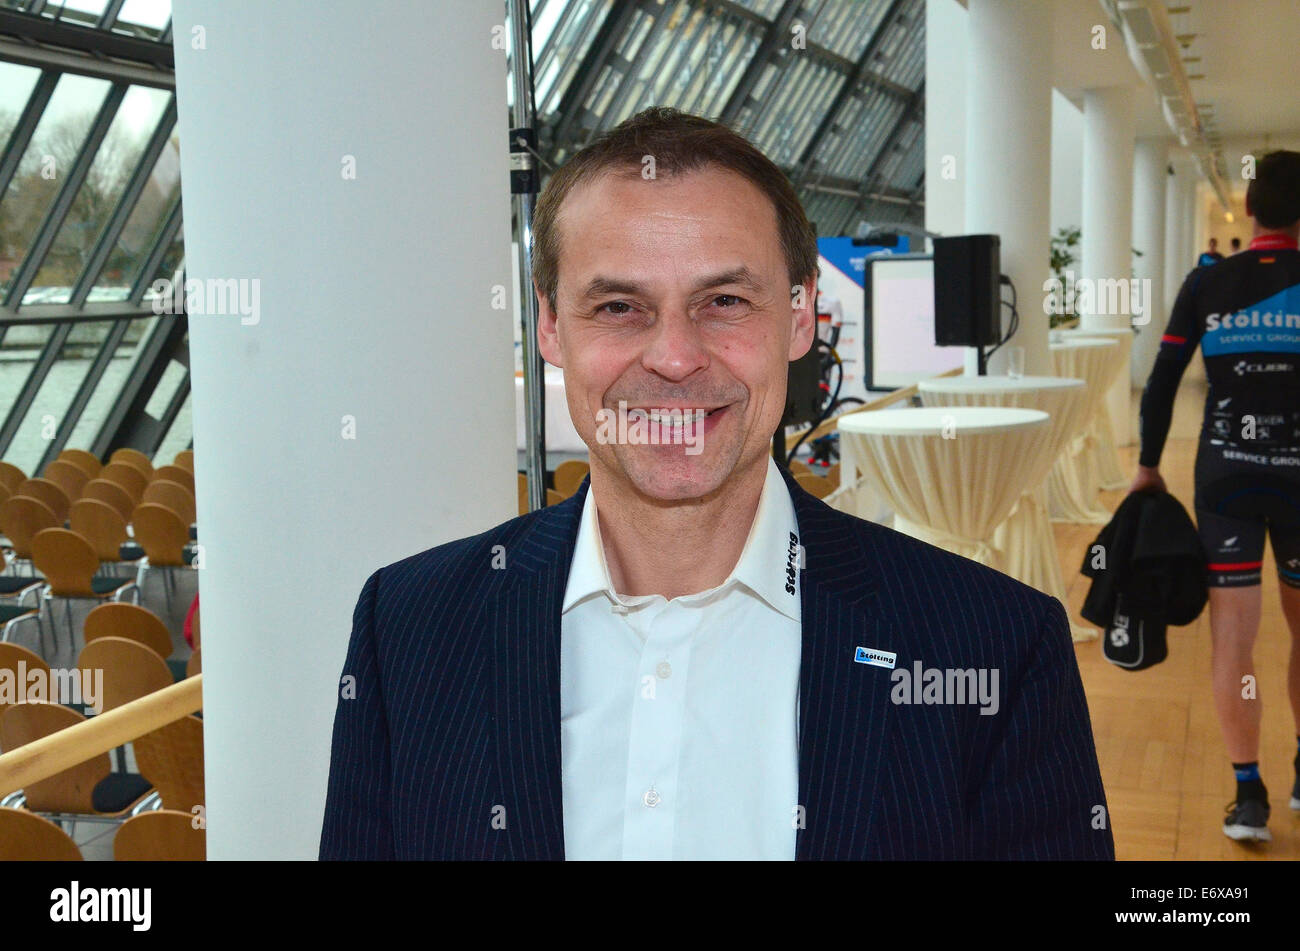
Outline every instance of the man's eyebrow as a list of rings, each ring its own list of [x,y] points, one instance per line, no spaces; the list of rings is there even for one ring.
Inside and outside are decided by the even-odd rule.
[[[593,298],[609,294],[625,294],[637,296],[647,293],[647,286],[630,279],[613,277],[596,276],[589,281],[583,292],[583,298]],[[695,290],[724,285],[739,285],[755,290],[762,290],[761,286],[747,267],[742,266],[705,277],[696,283]]]

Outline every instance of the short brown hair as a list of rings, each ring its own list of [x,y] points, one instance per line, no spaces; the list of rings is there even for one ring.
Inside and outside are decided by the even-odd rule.
[[[1247,188],[1247,203],[1249,211],[1261,226],[1272,229],[1288,228],[1300,220],[1300,154],[1293,151],[1279,150],[1265,155],[1256,162],[1255,175]]]
[[[603,173],[616,170],[640,173],[644,157],[653,156],[656,177],[688,172],[711,166],[731,171],[747,179],[768,197],[775,210],[779,235],[792,286],[804,282],[816,273],[818,254],[815,233],[787,176],[743,136],[716,122],[666,107],[653,107],[636,114],[605,133],[577,153],[551,176],[536,204],[533,223],[533,275],[543,296],[554,306],[558,284],[559,247],[558,220],[562,202],[576,186]]]

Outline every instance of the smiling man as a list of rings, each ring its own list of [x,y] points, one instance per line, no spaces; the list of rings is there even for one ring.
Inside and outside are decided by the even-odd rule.
[[[771,440],[783,413],[788,365],[813,345],[817,255],[814,235],[787,177],[747,141],[719,124],[666,109],[651,109],[612,129],[552,175],[536,209],[534,257],[541,353],[564,371],[569,411],[591,454],[590,479],[566,502],[410,558],[372,574],[360,595],[344,675],[354,687],[338,704],[321,858],[709,859],[1113,858],[1113,842],[1080,679],[1060,603],[981,565],[829,508],[801,490],[771,459]]]

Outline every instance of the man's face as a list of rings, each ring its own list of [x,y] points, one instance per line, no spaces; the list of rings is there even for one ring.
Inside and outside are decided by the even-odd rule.
[[[559,220],[561,255],[555,307],[539,294],[539,349],[548,362],[564,368],[567,400],[574,425],[590,449],[593,468],[647,497],[660,500],[696,499],[715,493],[733,473],[763,463],[784,408],[788,363],[808,352],[814,334],[815,277],[795,296],[779,239],[774,207],[760,190],[738,174],[709,168],[653,181],[621,173],[607,173],[573,190],[564,202]],[[621,401],[630,410],[679,410],[709,415],[675,432],[667,425],[629,419],[628,432],[638,425],[651,444],[620,443],[616,420]]]

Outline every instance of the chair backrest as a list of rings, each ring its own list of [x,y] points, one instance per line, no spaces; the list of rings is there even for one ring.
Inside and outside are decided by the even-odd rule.
[[[130,517],[136,503],[128,491],[119,484],[106,479],[96,478],[87,482],[82,491],[81,499],[95,499],[106,503],[113,507],[122,517],[125,522],[129,522]]]
[[[104,636],[90,641],[83,649],[78,659],[78,668],[85,671],[103,671],[103,687],[100,712],[111,710],[173,684],[174,680],[166,663],[154,650],[132,639],[115,636]]]
[[[91,480],[96,478],[103,464],[94,454],[85,450],[68,448],[61,451],[59,455],[59,459],[65,459],[82,468]]]
[[[132,520],[135,540],[145,551],[151,566],[183,566],[183,549],[188,540],[188,527],[174,511],[156,503],[142,503],[133,511]]]
[[[564,497],[557,490],[547,488],[546,493],[546,506],[551,506],[556,505],[564,501]]]
[[[84,858],[73,839],[56,824],[25,809],[0,807],[0,861],[80,861]]]
[[[173,464],[185,469],[193,475],[194,469],[194,455],[193,450],[182,450],[174,456]]]
[[[4,484],[12,491],[16,490],[21,483],[26,480],[27,476],[21,469],[11,463],[0,461],[0,483]]]
[[[108,503],[94,499],[80,499],[72,504],[69,519],[72,530],[90,542],[100,560],[111,562],[120,561],[120,545],[128,539],[126,522],[118,511]]]
[[[43,478],[53,482],[63,489],[71,501],[78,499],[85,485],[91,478],[84,469],[70,460],[56,459],[47,465],[43,473]]]
[[[90,542],[73,531],[61,528],[49,528],[37,533],[32,542],[32,562],[45,577],[52,594],[61,597],[96,597],[90,583],[99,568],[100,560]]]
[[[574,494],[590,470],[589,463],[579,460],[567,460],[558,464],[554,472],[554,487],[565,499]]]
[[[113,840],[114,861],[204,861],[206,857],[206,831],[201,825],[196,828],[194,815],[171,809],[161,809],[142,813],[128,820],[118,827]]]
[[[0,504],[0,528],[11,541],[16,557],[31,559],[31,548],[33,539],[40,531],[60,526],[62,522],[52,509],[39,499],[21,495],[13,495]]]
[[[156,478],[147,485],[140,502],[160,504],[176,513],[187,526],[194,523],[196,518],[196,507],[194,495],[185,485],[162,478]]]
[[[111,770],[110,755],[103,753],[43,780],[23,787],[28,809],[37,812],[58,812],[94,814],[92,795],[95,787]],[[29,700],[11,706],[0,715],[0,748],[7,752],[85,720],[84,716],[69,708],[56,703]]]
[[[182,485],[193,495],[195,490],[194,474],[179,466],[173,465],[165,465],[155,470],[150,481],[164,479]]]
[[[42,682],[49,684],[50,668],[46,661],[34,652],[17,644],[0,641],[0,670],[9,671],[16,689],[19,683],[26,683],[27,674],[35,669],[48,677]],[[0,692],[0,716],[10,704],[6,699],[6,693]]]
[[[192,677],[202,672],[201,651],[200,647],[196,646],[187,661],[186,666],[186,678]]]
[[[138,468],[125,462],[111,462],[101,469],[98,478],[113,482],[123,488],[130,496],[133,502],[138,502],[148,482],[148,476]]]
[[[158,615],[144,607],[126,602],[109,601],[97,606],[88,613],[84,623],[84,639],[86,644],[103,637],[116,637],[129,639],[148,647],[162,658],[169,657],[173,651],[173,641],[167,626]]]
[[[129,448],[121,448],[112,453],[109,462],[122,462],[134,467],[147,478],[151,476],[154,468],[150,459],[140,451]]]
[[[527,484],[527,479],[524,473],[517,473],[518,513],[521,515],[527,514],[529,510],[529,502]]]
[[[802,488],[819,499],[823,499],[836,488],[828,479],[815,475],[798,473],[793,476],[797,484]]]
[[[33,477],[26,480],[19,486],[15,494],[36,498],[45,503],[55,514],[61,522],[67,518],[71,503],[71,499],[67,492],[55,482],[42,478]]]
[[[164,807],[192,814],[194,806],[204,804],[203,720],[191,715],[166,725],[132,741],[139,773],[152,784],[159,794]]]

